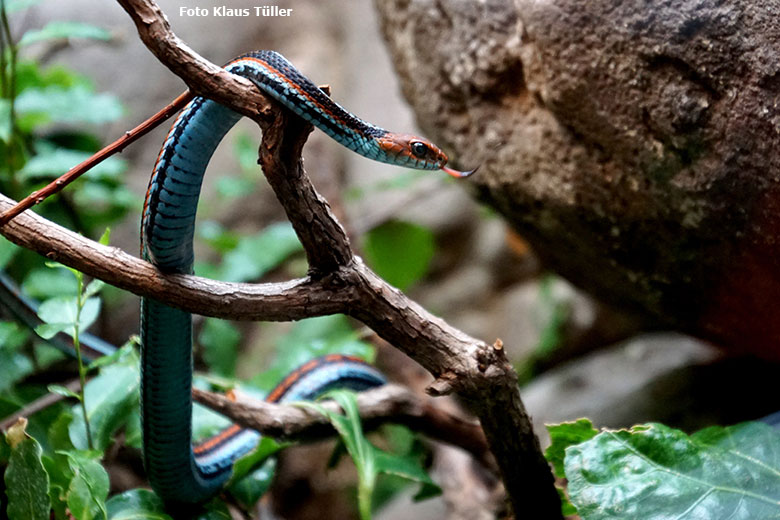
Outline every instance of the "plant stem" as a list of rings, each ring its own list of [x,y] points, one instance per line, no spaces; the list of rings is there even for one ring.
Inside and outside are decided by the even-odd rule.
[[[17,128],[15,114],[16,74],[16,68],[17,48],[13,40],[7,15],[5,8],[5,0],[0,0],[0,20],[7,45],[8,51],[8,69],[6,73],[5,54],[5,45],[3,45],[2,54],[2,61],[3,69],[2,73],[3,81],[3,95],[9,100],[9,117],[10,133],[8,145],[8,156],[6,164],[9,182],[13,183],[15,172],[14,159],[12,156],[15,151],[15,144],[17,141]]]
[[[81,311],[84,304],[83,299],[83,275],[80,271],[75,271],[75,275],[78,283],[77,298],[77,306],[74,327],[73,344],[76,352],[78,367],[80,385],[79,386],[79,393],[81,406],[84,419],[87,440],[89,449],[94,449],[85,400],[86,367],[84,366],[81,353],[79,337],[80,319]]]

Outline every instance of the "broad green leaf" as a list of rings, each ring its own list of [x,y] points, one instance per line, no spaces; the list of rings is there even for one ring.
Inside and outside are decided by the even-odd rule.
[[[68,516],[67,496],[67,492],[74,475],[65,456],[59,453],[55,453],[52,455],[43,454],[42,460],[50,479],[49,495],[56,520],[71,520],[72,516]]]
[[[106,508],[108,513],[108,517],[112,520],[171,520],[170,516],[166,514],[162,500],[152,491],[144,489],[133,489],[112,497],[106,502]]]
[[[88,299],[98,294],[102,290],[106,283],[99,279],[94,279],[86,286],[83,297]]]
[[[372,445],[375,452],[374,457],[376,469],[378,473],[388,474],[398,476],[421,484],[421,488],[415,496],[414,500],[423,500],[439,495],[443,492],[440,487],[434,483],[430,477],[421,466],[420,461],[413,457],[398,456],[378,449]]]
[[[104,29],[93,25],[80,22],[60,21],[52,21],[40,30],[29,30],[24,34],[18,44],[19,46],[23,46],[38,42],[52,39],[75,38],[81,38],[96,39],[105,41],[111,39],[111,33]]]
[[[138,404],[139,400],[140,377],[137,355],[129,356],[120,363],[113,364],[102,368],[98,376],[89,381],[85,389],[85,399],[94,447],[99,450],[104,450],[110,445],[113,435],[126,421]],[[79,407],[73,409],[74,418],[69,427],[70,440],[76,448],[84,449],[88,446],[83,416]]]
[[[9,462],[4,474],[7,500],[7,513],[9,518],[17,519],[42,520],[48,519],[51,505],[49,494],[49,477],[41,461],[42,449],[36,440],[25,433],[26,421],[21,420],[11,427],[6,435],[6,439],[10,447]]]
[[[115,96],[108,94],[96,94],[88,87],[82,84],[71,87],[54,86],[39,88],[31,87],[21,92],[16,100],[15,106],[18,113],[23,116],[36,116],[29,121],[39,125],[46,123],[82,123],[99,124],[115,120],[122,116],[123,110],[121,104]],[[32,125],[21,117],[19,124],[26,131],[32,131]]]
[[[130,414],[127,418],[127,421],[125,427],[125,432],[124,445],[134,448],[140,451],[143,447],[142,444],[142,431],[140,413],[140,409],[136,408]]]
[[[258,279],[267,272],[277,267],[292,254],[303,249],[290,223],[277,223],[269,226],[258,234],[248,237],[242,237],[235,248],[226,254],[220,267],[220,280],[233,282],[244,282]]]
[[[67,457],[69,466],[73,474],[67,493],[67,500],[68,508],[75,518],[82,520],[90,520],[94,518],[107,518],[105,503],[109,489],[109,480],[107,472],[100,463],[102,452],[94,451],[65,451],[59,453]]]
[[[374,350],[371,345],[358,339],[357,333],[352,327],[348,319],[342,315],[327,316],[307,319],[294,323],[290,332],[277,340],[275,347],[276,356],[270,365],[269,369],[254,377],[251,382],[260,389],[269,390],[295,368],[314,358],[333,353],[337,353],[355,356],[369,362],[373,360]]]
[[[77,85],[82,85],[88,88],[94,89],[93,84],[87,77],[83,76],[64,66],[56,65],[42,68],[39,62],[31,60],[20,60],[17,64],[16,70],[17,92],[22,92],[28,88],[45,87],[49,86],[70,87]]]
[[[229,486],[229,492],[236,500],[249,510],[268,490],[273,482],[276,466],[276,459],[272,458],[267,460],[259,467]]]
[[[632,519],[642,520],[681,519],[767,519],[780,517],[780,432],[762,423],[743,423],[729,427],[712,427],[690,436],[680,431],[658,424],[635,426],[631,430],[605,431],[585,442],[569,447],[566,451],[565,470],[570,498],[583,520]]]
[[[48,439],[51,449],[58,450],[68,451],[74,448],[69,436],[69,426],[73,419],[73,414],[71,409],[66,409],[59,415],[55,421],[51,423],[48,432]]]
[[[213,318],[207,318],[199,335],[199,343],[204,349],[203,358],[210,369],[218,375],[226,377],[233,377],[235,373],[238,350],[241,334],[237,328],[230,322]]]
[[[51,146],[47,147],[38,146],[36,150],[37,154],[30,158],[24,166],[18,173],[19,180],[27,181],[52,179],[60,176],[73,167],[88,159],[92,153]],[[116,157],[110,157],[89,170],[83,177],[95,181],[121,182],[121,176],[128,169],[125,161]]]
[[[49,339],[57,333],[63,331],[72,336],[76,333],[74,327],[78,310],[77,300],[75,296],[63,296],[49,299],[40,304],[38,311],[38,316],[45,323],[35,328],[37,334],[45,339]],[[88,329],[98,317],[100,309],[100,298],[92,297],[85,301],[79,317],[79,328],[82,332]]]
[[[204,507],[205,511],[193,517],[193,520],[232,520],[233,518],[228,509],[224,501],[217,498],[210,501]]]
[[[254,450],[240,458],[234,464],[230,482],[231,487],[253,471],[258,465],[289,445],[289,443],[281,443],[269,437],[261,437],[260,441]],[[274,468],[267,468],[272,472]]]
[[[427,272],[435,250],[435,242],[433,234],[429,229],[410,222],[390,221],[374,229],[367,234],[364,248],[368,263],[386,281],[402,290],[406,289],[423,277]]]
[[[554,468],[555,475],[560,478],[565,478],[564,467],[564,463],[565,451],[568,447],[576,445],[595,437],[598,433],[591,421],[585,418],[582,418],[575,421],[556,424],[545,425],[549,433],[551,442],[550,446],[545,451],[545,456],[548,462],[552,464]]]
[[[23,291],[30,296],[39,300],[43,300],[58,296],[71,296],[77,293],[77,283],[74,277],[67,271],[63,269],[59,269],[39,268],[32,271],[27,275],[22,285]]]
[[[553,465],[555,475],[559,478],[565,478],[564,467],[565,452],[568,447],[573,446],[586,441],[596,436],[598,432],[589,420],[583,418],[572,422],[550,425],[546,425],[552,442],[545,452],[545,456],[549,463]],[[561,500],[562,513],[565,516],[576,514],[576,509],[571,503],[564,490],[559,487],[558,490]]]

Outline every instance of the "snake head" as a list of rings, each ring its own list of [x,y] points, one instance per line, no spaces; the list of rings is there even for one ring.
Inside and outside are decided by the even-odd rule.
[[[440,169],[452,176],[458,178],[467,177],[477,170],[463,172],[446,167],[448,160],[447,155],[433,143],[426,139],[418,136],[407,134],[397,134],[389,132],[383,136],[376,139],[380,148],[389,158],[389,162],[418,169],[432,170]]]

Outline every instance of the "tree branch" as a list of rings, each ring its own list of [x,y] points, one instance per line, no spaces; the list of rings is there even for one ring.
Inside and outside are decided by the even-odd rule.
[[[483,432],[480,426],[443,411],[415,395],[405,387],[390,384],[359,393],[357,397],[360,414],[365,430],[371,430],[387,423],[392,423],[404,425],[433,439],[459,447],[467,451],[484,466],[492,471],[497,471],[496,463],[490,452]],[[243,396],[236,402],[225,395],[193,388],[194,400],[230,418],[236,423],[271,437],[288,440],[311,441],[332,437],[336,432],[326,417],[309,408],[250,399]],[[341,409],[333,401],[325,401],[321,404],[326,408],[337,412]]]
[[[277,108],[245,81],[229,74],[197,56],[173,34],[163,14],[152,0],[118,0],[134,21],[142,39],[163,64],[185,80],[192,91],[211,98],[258,121],[264,132],[259,161],[305,248],[310,264],[310,278],[279,284],[254,285],[217,283],[190,276],[165,276],[149,265],[117,250],[92,243],[26,212],[4,227],[0,232],[15,242],[117,286],[199,314],[238,319],[293,319],[338,312],[356,317],[437,377],[429,392],[437,396],[457,391],[480,421],[515,511],[531,518],[561,519],[560,503],[554,481],[518,392],[516,376],[499,342],[493,346],[471,337],[431,314],[374,274],[352,253],[345,232],[333,216],[326,202],[317,194],[302,168],[300,152],[311,127]],[[0,205],[11,203],[2,198]]]

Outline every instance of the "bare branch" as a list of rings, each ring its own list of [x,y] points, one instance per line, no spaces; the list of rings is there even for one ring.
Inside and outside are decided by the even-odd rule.
[[[364,428],[370,430],[388,422],[404,425],[431,438],[459,447],[469,452],[489,470],[497,471],[495,461],[489,451],[485,437],[480,426],[446,412],[423,400],[404,387],[390,384],[378,388],[362,392],[356,396]],[[193,398],[198,402],[230,418],[236,423],[271,437],[288,440],[313,441],[333,436],[335,432],[327,418],[311,409],[288,404],[281,404],[249,399],[242,395],[239,401],[234,401],[224,395],[193,388]],[[336,402],[326,401],[321,405],[332,411],[341,411]]]
[[[140,296],[147,296],[197,314],[237,320],[287,321],[322,315],[344,312],[353,297],[338,279],[340,273],[314,281],[308,278],[273,284],[241,284],[215,281],[195,276],[161,273],[151,264],[130,255],[115,247],[104,246],[49,221],[27,210],[0,229],[0,233],[13,243],[34,251],[51,260],[57,261]],[[0,212],[13,207],[14,201],[0,194]]]

